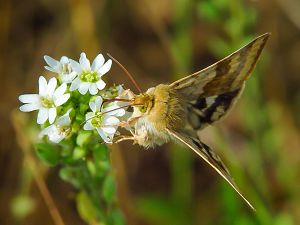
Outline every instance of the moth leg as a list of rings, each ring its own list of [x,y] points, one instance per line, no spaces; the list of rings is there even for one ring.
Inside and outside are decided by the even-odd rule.
[[[135,141],[136,140],[134,136],[129,136],[121,135],[123,136],[119,136],[121,137],[113,143],[119,143],[125,141],[132,140],[134,143]]]
[[[142,117],[140,116],[136,117],[130,117],[127,122],[129,126],[134,126],[138,119]]]
[[[113,143],[119,143],[123,141],[127,141],[129,140],[133,141],[133,144],[139,144],[139,145],[147,140],[148,138],[147,134],[143,132],[144,133],[139,134],[135,134],[134,132],[130,130],[130,131],[132,135],[133,136],[130,136],[122,135],[118,137],[120,138]]]
[[[111,124],[110,123],[109,127],[113,126],[117,126],[124,127],[130,126],[128,122],[126,121],[122,121],[117,123]]]

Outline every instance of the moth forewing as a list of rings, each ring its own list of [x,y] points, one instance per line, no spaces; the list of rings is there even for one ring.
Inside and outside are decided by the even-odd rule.
[[[203,97],[216,95],[221,94],[227,91],[231,91],[241,86],[243,82],[247,79],[254,68],[259,57],[270,35],[269,32],[258,37],[248,44],[230,55],[206,68],[183,78],[172,83],[169,86],[177,90],[190,100],[194,100],[201,96]]]

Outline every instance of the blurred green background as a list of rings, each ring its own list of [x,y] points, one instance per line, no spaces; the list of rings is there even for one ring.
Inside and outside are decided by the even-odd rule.
[[[76,59],[83,50],[92,60],[98,52],[109,53],[119,60],[134,76],[144,90],[160,83],[167,83],[208,66],[240,47],[259,34],[271,32],[271,37],[254,73],[247,82],[246,89],[239,102],[225,120],[213,127],[209,127],[202,132],[202,139],[221,155],[242,191],[257,209],[256,213],[252,212],[224,180],[189,150],[171,144],[150,150],[144,150],[129,143],[111,146],[112,162],[117,179],[119,204],[129,225],[196,225],[200,224],[215,225],[247,225],[264,224],[287,225],[300,224],[300,60],[300,2],[296,0],[267,0],[263,1],[237,0],[105,0],[100,1],[68,0],[64,1],[52,0],[1,0],[0,5],[0,81],[2,91],[0,109],[0,224],[48,225],[61,223],[52,219],[59,211],[65,223],[74,225],[87,224],[78,214],[75,202],[75,190],[58,177],[58,168],[49,168],[37,161],[22,128],[29,118],[16,113],[18,105],[17,96],[23,93],[34,93],[37,89],[37,79],[40,74],[50,75],[43,70],[44,62],[42,57],[46,54],[58,59],[63,55]],[[127,88],[135,89],[122,71],[115,64],[106,79],[111,83],[124,83]],[[51,198],[57,207],[47,207],[43,195]],[[33,175],[32,170],[39,171],[39,176]],[[98,224],[90,220],[90,224]]]

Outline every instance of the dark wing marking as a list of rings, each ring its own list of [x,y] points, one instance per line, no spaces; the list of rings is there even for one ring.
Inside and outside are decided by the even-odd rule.
[[[203,143],[197,138],[191,137],[183,133],[180,133],[167,129],[168,133],[173,137],[186,145],[190,148],[203,159],[225,179],[231,186],[242,198],[249,206],[249,207],[255,211],[255,209],[251,204],[244,196],[239,189],[235,183],[233,179],[229,173],[228,170],[217,154],[208,146]]]
[[[227,114],[231,108],[235,103],[242,92],[244,85],[240,88],[233,91],[227,92],[216,96],[204,97],[199,97],[197,100],[189,102],[187,107],[189,113],[187,114],[188,120],[193,129],[200,130],[209,125],[219,120]]]
[[[264,46],[270,35],[269,32],[258,37],[254,40],[248,44],[225,58],[206,68],[193,74],[183,78],[170,84],[170,87],[176,90],[186,98],[191,101],[196,100],[200,97],[205,97],[218,95],[227,92],[233,91],[241,87],[245,80],[247,79],[254,68]]]

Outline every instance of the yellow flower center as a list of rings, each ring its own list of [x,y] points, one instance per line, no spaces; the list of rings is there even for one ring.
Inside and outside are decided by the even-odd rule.
[[[93,126],[98,128],[102,126],[103,120],[103,116],[101,115],[104,115],[100,112],[96,112],[96,117],[91,120],[91,123]]]
[[[98,76],[97,72],[91,71],[85,71],[81,73],[80,76],[80,80],[84,82],[89,82],[94,83],[98,81],[99,80],[99,76]]]
[[[42,106],[46,108],[50,108],[55,107],[55,105],[52,99],[47,98],[45,97],[41,97],[41,102]]]

